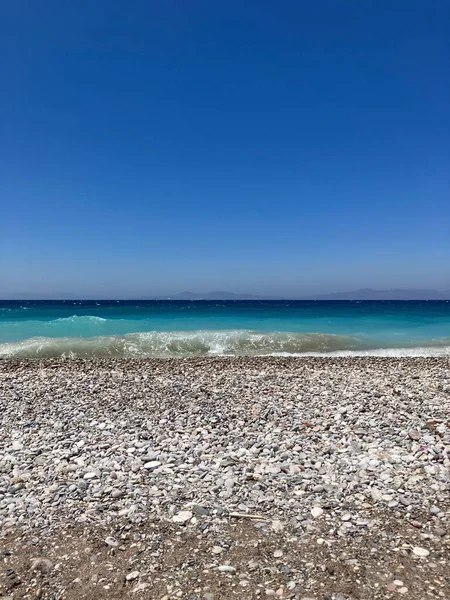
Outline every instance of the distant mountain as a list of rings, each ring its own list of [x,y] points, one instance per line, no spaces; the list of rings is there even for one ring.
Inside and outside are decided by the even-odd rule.
[[[442,300],[447,299],[449,295],[435,290],[425,289],[416,289],[408,290],[400,289],[378,290],[367,288],[346,292],[333,293],[322,295],[318,295],[308,298],[318,300]]]
[[[132,300],[203,300],[227,300],[231,301],[248,300],[306,300],[425,300],[450,300],[450,290],[442,292],[429,289],[401,289],[379,290],[367,288],[357,290],[309,296],[286,297],[280,296],[261,296],[250,294],[244,294],[222,291],[199,293],[185,291],[172,296],[145,296],[137,298],[128,298]],[[24,292],[20,294],[9,295],[5,298],[20,300],[46,299],[51,300],[108,300],[108,298],[83,297],[75,293],[70,295],[56,293],[38,295]],[[117,297],[109,299],[117,300]]]
[[[285,299],[298,300],[443,300],[450,299],[450,292],[444,293],[436,290],[424,289],[401,289],[379,290],[368,288],[365,288],[351,291],[325,294],[320,294],[312,296],[292,298],[269,296],[262,296],[221,291],[198,293],[186,291],[170,296],[147,298],[140,299],[171,300],[231,300],[287,300]]]
[[[175,300],[255,300],[262,299],[262,297],[254,295],[248,294],[238,294],[230,292],[220,291],[211,292],[203,293],[196,293],[185,291],[170,297],[170,299]]]

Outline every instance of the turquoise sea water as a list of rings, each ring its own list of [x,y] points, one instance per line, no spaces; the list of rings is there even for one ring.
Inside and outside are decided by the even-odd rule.
[[[450,355],[450,301],[145,301],[1,301],[0,306],[0,358],[58,357],[157,356],[303,354],[443,355]]]

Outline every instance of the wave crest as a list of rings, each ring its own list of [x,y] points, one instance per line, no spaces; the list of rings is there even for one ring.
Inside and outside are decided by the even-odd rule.
[[[160,357],[216,355],[265,355],[279,353],[329,352],[339,350],[360,348],[361,344],[355,337],[318,333],[305,334],[280,332],[262,333],[245,330],[233,331],[203,331],[155,332],[135,333],[123,335],[99,336],[89,338],[71,337],[52,338],[48,337],[37,337],[17,342],[0,343],[0,358],[44,358],[59,357],[82,358],[107,357]]]
[[[48,322],[49,324],[56,323],[75,323],[77,324],[90,323],[88,324],[105,322],[108,320],[100,316],[89,315],[71,315],[73,316],[58,318]]]
[[[235,330],[231,331],[198,331],[148,332],[86,338],[76,337],[38,337],[16,342],[0,343],[0,358],[71,358],[150,357],[216,356],[225,355],[248,356],[271,355],[321,355],[325,354],[339,356],[354,355],[423,356],[450,355],[450,346],[448,340],[437,341],[432,347],[408,348],[388,348],[370,345],[354,337],[321,333],[258,332],[246,330]]]

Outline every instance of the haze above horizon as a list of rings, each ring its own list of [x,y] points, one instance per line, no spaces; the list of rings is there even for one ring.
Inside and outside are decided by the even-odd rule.
[[[53,302],[77,301],[96,302],[118,302],[163,301],[177,300],[184,301],[213,301],[217,300],[224,301],[254,300],[259,301],[279,301],[340,300],[431,300],[441,300],[450,301],[450,290],[443,291],[424,289],[407,290],[403,289],[377,290],[369,288],[325,294],[316,294],[309,296],[286,297],[282,296],[261,296],[250,294],[239,294],[226,291],[204,292],[195,293],[188,291],[181,292],[177,294],[156,296],[148,295],[139,298],[123,297],[118,298],[89,296],[80,296],[76,294],[58,295],[38,297],[33,295],[21,294],[8,298],[0,298],[0,302],[31,302],[36,301]]]
[[[113,298],[174,295],[186,288],[197,294],[216,289],[267,297],[309,297],[361,288],[450,290],[450,227],[449,174],[450,154],[449,3],[401,0],[394,4],[371,2],[245,2],[210,3],[205,0],[186,3],[136,1],[127,5],[117,0],[81,4],[47,0],[40,4],[22,0],[0,8],[4,47],[0,158],[2,164],[0,240],[0,298],[66,296]]]

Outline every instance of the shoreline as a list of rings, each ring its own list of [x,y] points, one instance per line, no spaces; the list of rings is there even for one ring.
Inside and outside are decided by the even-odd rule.
[[[215,358],[231,356],[246,358],[273,357],[372,357],[450,357],[450,336],[400,339],[379,339],[350,333],[342,334],[319,332],[271,331],[242,329],[142,331],[119,334],[101,333],[102,322],[96,324],[101,328],[85,336],[68,332],[45,336],[37,335],[17,340],[4,341],[0,343],[0,360],[7,360],[67,358],[71,359],[176,358]],[[101,319],[89,315],[88,319]],[[41,335],[45,329],[39,328]]]
[[[311,355],[306,354],[286,355],[210,355],[186,356],[142,357],[96,357],[78,358],[62,357],[0,358],[0,366],[10,363],[16,365],[27,365],[31,366],[40,363],[44,366],[52,366],[72,364],[80,366],[92,364],[98,366],[105,366],[109,363],[113,364],[122,363],[130,365],[175,362],[191,362],[197,366],[204,362],[208,363],[233,361],[254,364],[261,362],[272,362],[281,366],[291,361],[311,362],[312,366],[321,362],[330,363],[335,363],[369,362],[379,363],[398,362],[447,362],[450,366],[450,356],[443,355],[435,356],[394,356],[362,355],[340,356],[330,354]]]
[[[0,359],[0,540],[5,552],[0,577],[0,593],[14,598],[115,599],[128,597],[203,600],[274,598],[353,600],[403,598],[444,598],[449,596],[450,504],[450,357],[223,357],[155,359]]]

